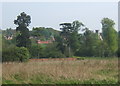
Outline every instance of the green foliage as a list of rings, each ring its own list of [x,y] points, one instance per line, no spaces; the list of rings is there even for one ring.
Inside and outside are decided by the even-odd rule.
[[[11,36],[15,36],[16,30],[14,30],[11,28],[8,29],[8,27],[6,30],[2,30],[2,35],[7,36],[5,37]]]
[[[31,58],[61,58],[65,57],[62,53],[57,47],[57,43],[50,43],[52,44],[41,45],[43,44],[32,45],[30,49],[29,49],[31,56]]]
[[[102,52],[100,52],[101,45],[101,41],[99,39],[98,34],[97,34],[93,32],[88,29],[87,28],[83,35],[80,36],[80,40],[79,41],[80,45],[79,49],[76,53],[77,56],[101,56]]]
[[[75,32],[73,32],[73,34],[72,32],[69,38],[69,39],[71,50],[73,54],[74,55],[78,50],[80,46],[79,38],[79,34],[78,34]]]
[[[55,43],[51,44],[50,44],[46,46],[45,52],[47,52],[46,55],[46,57],[51,58],[64,58],[65,57],[60,50],[56,47],[58,45]]]
[[[103,40],[107,45],[109,52],[108,50],[108,55],[106,56],[116,55],[116,53],[118,49],[118,37],[117,32],[114,28],[115,23],[114,22],[114,21],[108,18],[104,18],[101,22],[102,23],[102,27],[103,33],[102,32],[103,38]]]
[[[15,83],[11,80],[3,80],[3,84],[12,84]]]
[[[85,26],[81,21],[80,23],[77,19],[76,21],[73,21],[72,26],[72,32],[74,32],[78,33],[79,30],[82,29],[83,26]]]
[[[117,32],[114,28],[115,23],[114,22],[114,21],[108,18],[105,18],[101,21],[102,25],[102,35],[103,40],[101,40],[98,33],[95,33],[87,28],[85,26],[83,23],[76,20],[71,23],[63,23],[59,25],[63,28],[60,28],[61,31],[54,30],[53,28],[37,27],[35,28],[31,31],[27,28],[31,22],[31,20],[30,16],[24,13],[24,12],[19,15],[18,15],[16,21],[15,19],[14,24],[18,25],[17,29],[16,27],[16,31],[12,29],[11,28],[3,31],[2,41],[3,53],[4,54],[9,54],[11,53],[10,59],[9,60],[7,55],[3,55],[5,60],[7,61],[11,61],[19,59],[15,57],[14,58],[14,54],[17,53],[18,57],[21,62],[24,57],[24,55],[26,55],[27,57],[24,59],[27,60],[28,55],[29,54],[25,54],[22,52],[30,53],[30,57],[33,58],[49,58],[49,57],[53,58],[68,57],[77,56],[81,56],[88,57],[86,56],[93,57],[105,57],[116,56],[117,53],[119,57],[120,55],[120,46],[119,48],[120,42],[118,45],[119,39],[117,38],[120,38]],[[40,40],[44,41],[49,40],[53,42],[54,43],[48,44],[37,44],[37,41]],[[19,47],[25,47],[30,51],[28,52],[27,51],[27,50],[20,48],[22,49],[13,48],[13,51],[11,47],[15,46],[16,44],[18,48]],[[13,35],[13,39],[11,40],[6,40],[4,36],[10,36]],[[84,31],[83,34],[78,33],[80,29]],[[14,52],[15,50],[19,51],[20,52]],[[23,58],[20,57],[23,55]],[[32,46],[31,44],[32,42]]]
[[[14,20],[14,24],[16,24],[16,25],[25,27],[29,26],[29,25],[31,22],[31,17],[24,12],[21,13],[21,14],[17,16],[17,20]],[[22,30],[21,28],[20,30]]]
[[[31,33],[31,36],[38,38],[37,39],[45,41],[46,40],[51,40],[51,36],[55,36],[59,35],[59,31],[55,30],[52,28],[38,27],[35,28],[34,27]]]
[[[29,60],[30,57],[29,52],[27,49],[28,48],[22,47],[16,47],[15,52],[16,57],[20,59],[19,60],[22,62],[25,62]]]
[[[29,48],[31,45],[31,40],[29,38],[30,34],[29,36],[29,31],[25,31],[23,32],[21,33],[23,34],[19,34],[16,38],[16,42],[18,47],[25,47]],[[26,27],[26,29],[27,29],[27,28]]]
[[[30,52],[31,58],[41,58],[45,57],[46,53],[45,55],[44,49],[46,49],[40,44],[36,44],[38,45],[32,45],[29,50]]]
[[[28,27],[31,22],[31,17],[23,12],[18,16],[17,15],[17,19],[15,21],[14,19],[14,24],[18,25],[18,27],[16,29],[17,33],[16,42],[18,47],[28,47],[26,48],[30,47],[31,43],[30,39],[28,38],[30,37],[29,30],[27,27],[27,25]]]
[[[10,46],[7,48],[3,48],[2,53],[2,59],[3,63],[5,61],[19,61],[19,59],[20,58],[16,57],[16,52],[15,54],[16,51],[15,46]]]
[[[89,84],[93,85],[92,84],[96,85],[100,84],[98,85],[103,84],[117,84],[115,80],[99,80],[92,79],[88,80],[81,81],[77,80],[61,80],[55,83],[60,84],[70,84],[75,85],[80,84],[89,85],[87,84],[91,85]]]
[[[98,80],[94,79],[82,80],[70,79],[63,77],[62,77],[57,80],[56,80],[49,76],[44,74],[43,76],[43,74],[39,74],[39,75],[34,74],[32,78],[30,77],[29,79],[29,83],[32,84],[63,84],[61,85],[66,86],[66,84],[69,84],[70,86],[84,84],[86,85],[91,84],[92,86],[92,84],[96,85],[100,84],[98,85],[101,86],[105,84],[115,84],[116,86],[120,86],[116,83],[118,82],[114,79],[108,79]],[[27,82],[23,82],[23,80],[21,80],[21,76],[20,75],[14,76],[16,81],[18,82],[14,82],[11,80],[3,80],[3,84],[14,84],[19,82],[20,83],[25,83],[29,84]]]
[[[82,28],[80,27],[84,26],[81,22],[77,21],[73,21],[73,23],[65,23],[59,24],[63,27],[59,29],[63,30],[61,32],[62,40],[62,44],[64,47],[64,54],[68,57],[70,57],[74,55],[74,54],[78,49],[78,48],[80,45],[78,41],[79,40],[78,31]],[[67,50],[68,53],[66,53]]]
[[[18,48],[20,47],[11,46],[5,49],[3,49],[2,54],[2,60],[3,62],[12,61],[19,61],[24,62],[28,60],[30,56],[29,57],[29,53],[27,49],[28,48],[22,47]]]

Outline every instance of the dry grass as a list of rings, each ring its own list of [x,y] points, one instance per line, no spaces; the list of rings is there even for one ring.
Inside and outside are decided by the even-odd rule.
[[[17,84],[24,83],[32,83],[31,80],[34,80],[35,77],[39,78],[37,82],[34,83],[39,83],[40,78],[45,80],[45,77],[48,81],[48,77],[52,80],[52,82],[63,80],[75,80],[82,81],[94,79],[95,80],[113,80],[117,82],[118,70],[118,61],[115,57],[115,59],[87,59],[83,60],[67,61],[49,61],[32,61],[25,63],[19,63],[9,64],[3,63],[2,68],[3,83],[5,83],[6,80],[10,80],[15,83]],[[47,81],[46,82],[43,83],[46,83]]]

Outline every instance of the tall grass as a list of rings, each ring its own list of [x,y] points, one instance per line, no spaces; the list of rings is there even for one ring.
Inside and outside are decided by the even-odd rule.
[[[24,63],[17,63],[17,62],[13,64],[9,64],[3,63],[2,65],[3,71],[2,69],[3,77],[3,84],[29,84],[27,83],[36,84],[71,84],[75,83],[76,84],[82,83],[80,84],[91,83],[95,83],[93,84],[100,83],[117,83],[118,79],[117,77],[118,75],[118,62],[117,58],[113,58],[115,59],[93,59],[77,60],[73,61],[61,60],[52,61],[54,60],[40,61],[32,61]]]

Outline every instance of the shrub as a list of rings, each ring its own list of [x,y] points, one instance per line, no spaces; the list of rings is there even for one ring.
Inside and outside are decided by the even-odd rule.
[[[47,51],[46,56],[46,57],[51,58],[61,58],[65,57],[64,53],[63,55],[62,52],[57,48],[56,43],[51,44],[47,45],[47,46],[45,50],[46,53]]]
[[[22,61],[20,62],[27,61],[29,58],[29,50],[28,52],[27,48],[23,47],[18,47],[12,46],[10,47],[9,47],[5,49],[3,49],[2,54],[2,60],[3,62],[12,61]]]
[[[46,57],[51,58],[64,58],[65,57],[60,51],[56,51],[52,50],[54,51],[51,50],[50,49],[46,55]]]
[[[29,53],[30,52],[26,49],[28,48],[22,47],[16,47],[16,52],[15,50],[16,57],[18,57],[21,62],[24,62],[28,60],[30,56]]]
[[[2,51],[2,60],[3,62],[8,61],[19,61],[19,58],[16,57],[15,52],[15,46],[11,46],[7,48],[3,48]]]
[[[45,57],[46,53],[45,55],[46,52],[44,52],[44,47],[41,45],[32,45],[29,49],[31,57],[32,58],[40,58]]]

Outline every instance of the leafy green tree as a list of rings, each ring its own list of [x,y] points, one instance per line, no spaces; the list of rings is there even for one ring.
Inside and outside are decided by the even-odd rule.
[[[76,53],[77,56],[102,56],[102,50],[101,52],[102,47],[102,45],[101,47],[102,42],[99,38],[98,34],[93,32],[94,31],[91,31],[87,28],[85,28],[85,32],[84,33],[80,35],[79,41],[80,45],[79,49]]]
[[[46,53],[45,55],[46,52],[44,51],[45,47],[41,47],[43,46],[38,44],[36,46],[35,44],[31,46],[29,52],[30,50],[31,58],[41,58],[45,57]]]
[[[73,55],[74,53],[75,51],[76,53],[76,49],[77,51],[79,46],[78,39],[78,31],[82,28],[80,27],[84,26],[81,22],[77,21],[73,21],[73,23],[63,23],[59,25],[63,27],[59,29],[61,29],[62,30],[61,35],[63,39],[62,43],[63,41],[64,50],[69,53],[66,53],[68,54],[65,55],[69,57]]]
[[[52,28],[38,27],[34,28],[33,29],[31,32],[31,36],[32,36],[37,40],[43,40],[41,41],[51,40],[52,38],[53,37],[58,36],[60,31],[55,30]]]
[[[108,18],[103,18],[101,22],[102,24],[102,32],[103,40],[107,45],[109,52],[108,50],[108,55],[106,56],[111,56],[116,55],[116,53],[118,49],[118,41],[117,32],[114,28],[115,23],[114,22],[114,21]]]
[[[30,47],[31,43],[30,38],[29,40],[30,34],[29,33],[29,29],[27,28],[31,22],[31,17],[25,13],[23,12],[19,15],[18,15],[16,20],[14,20],[14,24],[19,26],[16,28],[17,33],[16,42],[18,47]]]
[[[71,49],[73,53],[73,55],[77,52],[80,46],[80,44],[79,40],[80,34],[78,33],[80,29],[81,30],[85,25],[83,23],[76,20],[77,21],[73,21],[72,25],[72,29],[69,40]]]
[[[78,32],[81,28],[82,30],[82,27],[86,26],[81,22],[80,23],[77,19],[76,21],[73,21],[72,26],[72,32],[74,32],[78,34]]]
[[[64,41],[62,37],[60,36],[56,36],[55,39],[57,43],[56,47],[63,53],[61,54],[64,54],[65,46],[64,45]]]

